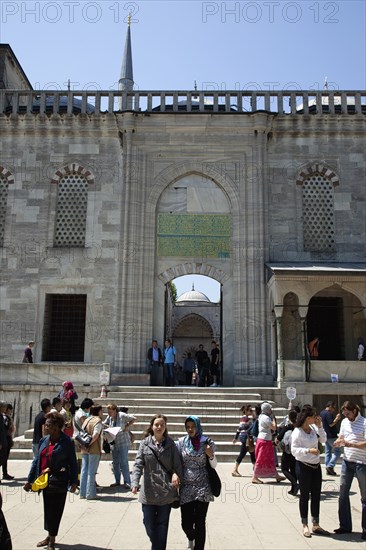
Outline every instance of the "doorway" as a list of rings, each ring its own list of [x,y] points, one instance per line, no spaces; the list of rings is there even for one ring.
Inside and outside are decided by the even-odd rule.
[[[314,297],[310,300],[307,318],[307,327],[308,341],[311,341],[314,337],[319,337],[320,341],[319,350],[319,360],[345,360],[344,330],[343,299],[339,297]]]
[[[86,313],[87,295],[50,294],[46,294],[43,338],[42,361],[84,362]]]

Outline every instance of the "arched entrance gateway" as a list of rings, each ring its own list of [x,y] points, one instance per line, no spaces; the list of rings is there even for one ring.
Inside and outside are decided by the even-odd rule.
[[[174,344],[177,348],[178,362],[182,362],[187,349],[198,344],[195,340],[198,336],[204,339],[204,344],[210,343],[213,338],[221,338],[221,324],[225,326],[225,335],[220,343],[223,360],[223,364],[233,364],[234,343],[233,312],[235,307],[232,301],[233,268],[232,247],[233,232],[232,209],[228,196],[214,178],[198,173],[190,169],[178,178],[173,178],[163,190],[157,202],[156,223],[156,245],[157,255],[156,262],[157,276],[155,280],[154,299],[153,332],[157,334],[174,339]],[[177,277],[191,274],[206,275],[221,284],[223,301],[218,320],[218,327],[214,327],[205,317],[192,312],[181,319],[173,319],[171,308],[167,300],[166,285]],[[234,385],[234,371],[231,367],[229,374],[225,378],[225,385]],[[210,353],[210,344],[206,349]]]

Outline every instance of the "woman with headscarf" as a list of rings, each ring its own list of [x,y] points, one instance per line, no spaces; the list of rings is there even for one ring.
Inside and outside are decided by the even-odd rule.
[[[78,394],[76,393],[74,389],[73,384],[71,381],[65,381],[62,385],[62,391],[61,389],[58,395],[62,400],[66,399],[70,400],[71,404],[70,410],[73,417],[75,414],[76,409],[75,402],[78,398]]]
[[[203,435],[199,417],[191,415],[186,418],[185,423],[185,428],[188,434],[177,441],[177,447],[183,463],[183,478],[180,490],[181,516],[182,528],[188,539],[187,549],[203,550],[205,545],[206,533],[206,519],[209,503],[214,500],[209,481],[207,467],[211,467],[216,468],[217,462],[215,455],[215,445],[213,441]]]
[[[261,413],[258,418],[258,433],[255,450],[255,463],[252,483],[259,484],[264,482],[258,477],[275,478],[278,483],[286,478],[279,475],[276,469],[276,466],[274,450],[272,438],[273,434],[277,429],[276,419],[272,413],[272,408],[270,404],[266,402],[261,404]]]

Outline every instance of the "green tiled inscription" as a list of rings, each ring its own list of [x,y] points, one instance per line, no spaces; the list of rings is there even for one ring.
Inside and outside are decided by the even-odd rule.
[[[223,214],[198,214],[194,215],[186,214],[164,214],[158,214],[157,242],[158,246],[158,256],[164,256],[219,258],[225,258],[230,256],[231,227],[230,215]]]

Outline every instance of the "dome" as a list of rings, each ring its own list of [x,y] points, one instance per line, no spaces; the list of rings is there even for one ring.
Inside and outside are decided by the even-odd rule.
[[[199,291],[195,291],[194,286],[193,284],[192,286],[192,290],[186,292],[182,294],[177,298],[176,303],[179,302],[210,302],[209,298],[203,293]]]

